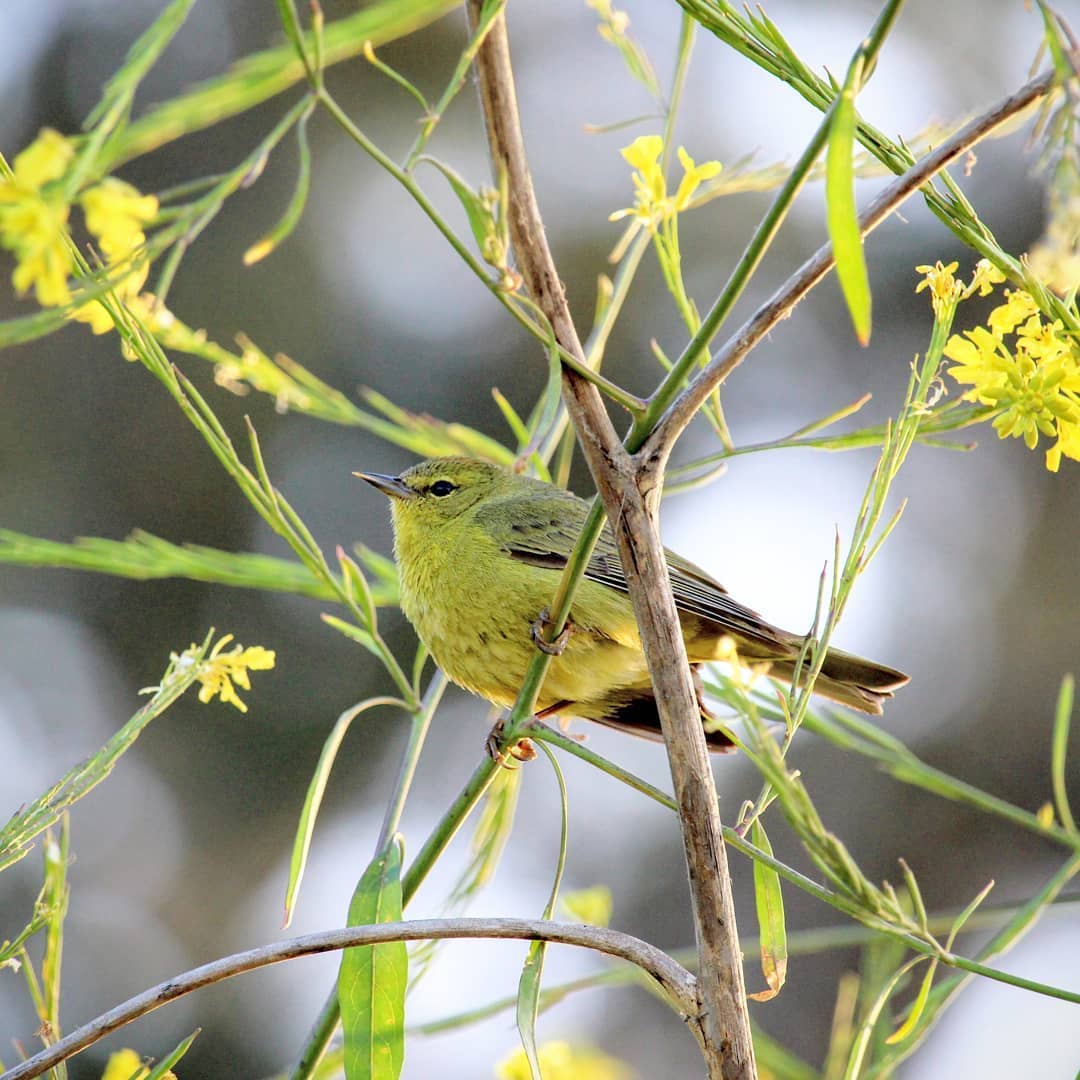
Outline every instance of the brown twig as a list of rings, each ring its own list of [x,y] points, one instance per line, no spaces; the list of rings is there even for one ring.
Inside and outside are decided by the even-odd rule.
[[[456,918],[393,922],[328,931],[295,938],[228,956],[177,975],[131,998],[74,1031],[61,1040],[2,1074],[0,1080],[25,1080],[36,1077],[132,1021],[195,990],[250,971],[295,958],[351,947],[401,941],[461,938],[540,940],[587,948],[631,962],[647,972],[687,1016],[692,1016],[696,1003],[693,975],[664,952],[641,939],[608,928],[515,918]]]
[[[667,749],[680,816],[693,905],[698,954],[696,1033],[711,1077],[746,1080],[756,1075],[730,880],[712,771],[656,521],[660,490],[655,471],[646,471],[619,442],[597,389],[564,365],[563,390],[568,412],[616,536],[648,663]],[[497,173],[507,175],[509,225],[518,267],[532,297],[547,318],[560,345],[574,356],[584,357],[547,241],[533,188],[522,136],[504,18],[500,16],[478,53],[476,62],[491,151]],[[483,0],[470,0],[468,10],[475,27]]]
[[[652,457],[655,462],[666,462],[674,443],[696,413],[716,389],[778,322],[790,315],[794,308],[832,268],[835,262],[831,244],[820,247],[725,344],[673,402],[658,422],[641,451],[642,458]],[[1033,80],[966,125],[888,186],[872,201],[858,218],[863,237],[870,233],[907,199],[947,166],[996,129],[1050,91],[1055,83],[1052,71]]]

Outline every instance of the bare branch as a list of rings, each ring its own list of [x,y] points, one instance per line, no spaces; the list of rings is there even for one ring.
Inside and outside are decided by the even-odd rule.
[[[684,840],[698,948],[697,1017],[694,1026],[711,1078],[752,1078],[756,1073],[728,867],[710,761],[656,521],[659,496],[658,470],[642,468],[642,459],[661,469],[667,457],[630,458],[616,435],[596,389],[563,365],[564,400],[618,543],[650,672],[667,749]],[[508,217],[518,268],[536,302],[548,319],[560,346],[581,357],[581,347],[546,239],[530,175],[522,137],[504,18],[500,17],[477,54],[477,69],[492,155],[498,173],[505,169],[509,196]],[[475,27],[483,0],[469,0],[469,16]]]
[[[800,267],[717,352],[710,362],[675,400],[657,424],[642,450],[642,459],[665,463],[674,443],[693,417],[713,392],[777,323],[790,315],[794,308],[834,265],[832,246],[826,243]],[[858,219],[864,237],[883,222],[894,210],[938,173],[1001,125],[1052,90],[1055,74],[1051,71],[1030,82],[966,125],[896,180],[873,200]]]
[[[1,1080],[22,1080],[38,1076],[120,1028],[166,1004],[199,989],[231,977],[294,958],[359,946],[401,941],[461,938],[541,940],[587,948],[631,962],[649,973],[685,1016],[693,1016],[696,1006],[693,975],[662,951],[649,943],[619,931],[581,924],[571,925],[552,921],[509,918],[459,918],[391,922],[306,935],[232,955],[193,969],[146,990],[77,1029],[58,1042],[2,1074]]]

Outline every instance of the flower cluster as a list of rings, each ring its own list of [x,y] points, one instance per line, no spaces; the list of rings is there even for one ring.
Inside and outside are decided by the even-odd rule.
[[[0,245],[14,253],[17,263],[13,276],[14,289],[21,297],[33,288],[36,299],[44,308],[66,305],[72,298],[69,282],[75,265],[67,230],[72,197],[60,183],[76,155],[73,142],[48,127],[42,130],[35,141],[17,156],[7,177],[0,181]],[[146,241],[144,229],[158,215],[158,200],[113,177],[108,177],[77,195],[86,226],[102,256],[116,295],[126,302],[138,297],[148,274],[148,262],[126,271],[122,268]],[[89,324],[94,333],[101,334],[112,328],[112,319],[100,301],[92,301],[76,309],[72,317]]]
[[[933,265],[920,265],[914,269],[923,276],[923,280],[916,286],[916,294],[928,288],[935,315],[940,318],[951,315],[959,301],[967,299],[974,295],[985,297],[991,294],[994,286],[1005,281],[1005,275],[987,259],[981,259],[977,264],[970,283],[965,284],[954,277],[959,264],[955,262],[945,265],[938,261]]]
[[[656,135],[638,137],[632,144],[621,151],[622,155],[635,171],[632,178],[635,190],[635,202],[633,207],[618,210],[610,215],[609,220],[616,221],[630,216],[639,225],[655,233],[657,226],[686,209],[699,186],[719,173],[722,167],[719,161],[710,161],[697,165],[682,146],[676,152],[685,173],[674,194],[669,194],[660,159],[663,152],[663,139]]]
[[[222,701],[234,705],[240,712],[247,712],[247,705],[237,696],[236,685],[245,690],[250,690],[249,671],[273,669],[276,661],[276,653],[259,646],[244,648],[238,644],[228,652],[223,651],[233,639],[233,635],[229,634],[220,639],[205,659],[196,660],[200,648],[194,644],[182,654],[172,654],[171,659],[174,671],[181,672],[196,664],[196,678],[202,685],[198,696],[200,702],[207,704],[217,695]]]
[[[1046,452],[1046,468],[1057,472],[1063,456],[1080,461],[1080,343],[1059,319],[1048,321],[1030,294],[1021,290],[1004,290],[1005,302],[992,309],[985,325],[950,337],[942,351],[953,364],[947,373],[960,384],[970,387],[963,399],[994,407],[996,414],[993,425],[1001,438],[1020,437],[1031,450],[1038,445],[1040,435],[1057,440]],[[918,268],[927,275],[920,288],[929,287],[936,311],[940,303],[955,302],[976,293],[987,295],[1002,277],[977,270],[971,285],[959,284],[952,276],[957,264],[940,265]]]
[[[54,182],[61,178],[75,155],[72,144],[54,130],[45,128],[35,141],[16,157],[10,175],[0,183],[0,244],[15,254],[17,263],[12,282],[20,297],[33,288],[38,302],[44,306],[54,306],[66,303],[70,297],[67,282],[71,267],[71,256],[65,239],[65,228],[69,214],[69,206],[62,194],[56,191]]]

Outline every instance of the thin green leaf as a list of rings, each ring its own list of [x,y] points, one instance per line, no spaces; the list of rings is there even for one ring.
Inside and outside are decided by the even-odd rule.
[[[889,998],[902,979],[915,967],[926,960],[926,956],[919,956],[909,961],[899,968],[882,989],[865,1017],[851,1051],[843,1080],[856,1080],[861,1074],[864,1060],[871,1036]]]
[[[308,75],[292,44],[288,43],[247,56],[235,64],[226,74],[200,83],[179,96],[156,105],[131,125],[109,146],[108,170],[190,133],[204,129],[247,110],[285,90]],[[422,28],[458,6],[459,0],[384,0],[326,26],[322,61],[326,67],[359,55],[366,40],[377,47]],[[315,51],[315,34],[311,30],[303,36],[309,50]]]
[[[830,127],[826,157],[826,194],[828,231],[835,255],[837,276],[852,319],[857,338],[863,346],[868,343],[871,330],[871,297],[855,199],[853,154],[856,123],[855,98],[861,85],[863,59],[860,53],[850,67],[839,97],[836,102]]]
[[[45,926],[45,948],[41,963],[41,980],[42,996],[45,1009],[40,1018],[51,1034],[51,1039],[59,1039],[61,1030],[59,1016],[64,928],[70,893],[67,876],[70,853],[70,826],[68,814],[62,815],[59,839],[54,835],[51,829],[47,831],[43,847],[45,868],[43,898],[48,913]]]
[[[199,664],[213,637],[212,630],[200,648],[191,655],[191,662],[178,667],[174,659],[170,665],[152,699],[141,709],[94,755],[71,770],[30,805],[17,811],[0,830],[0,871],[17,861],[31,851],[33,840],[57,821],[66,809],[83,797],[108,775],[121,755],[128,750],[149,722],[160,715],[184,693],[196,679]]]
[[[519,982],[516,1016],[517,1026],[533,1080],[543,1080],[536,1040],[536,1023],[539,1012],[543,967],[546,950],[546,941],[533,941],[530,946]],[[543,742],[538,744],[552,765],[559,787],[561,811],[560,849],[552,889],[543,916],[546,920],[552,918],[558,899],[558,894],[564,870],[568,844],[568,807],[565,781],[556,756]]]
[[[959,914],[950,929],[945,947],[947,951],[951,951],[956,938],[964,926],[984,900],[996,883],[992,879]]]
[[[69,200],[78,192],[86,176],[100,175],[107,171],[99,162],[103,147],[121,134],[126,124],[137,88],[186,20],[195,0],[174,0],[160,14],[151,25],[130,47],[123,63],[106,84],[102,97],[82,125],[90,134],[81,147],[75,162],[64,181],[65,193]]]
[[[756,907],[760,933],[760,947],[763,973],[767,984],[767,990],[747,995],[754,1000],[764,1002],[778,995],[786,979],[788,950],[785,915],[779,875],[772,868],[761,862],[754,860],[753,868]],[[771,857],[772,848],[759,816],[754,820],[752,828],[752,843]]]
[[[347,637],[361,645],[375,656],[382,657],[382,652],[373,636],[367,631],[330,614],[322,613],[321,617],[323,621]]]
[[[1063,677],[1057,701],[1053,731],[1051,768],[1054,799],[1058,817],[1066,831],[1072,834],[1077,834],[1077,827],[1070,806],[1066,781],[1066,762],[1069,732],[1074,700],[1074,679],[1070,673]]]
[[[929,962],[918,993],[903,1024],[885,1039],[886,1045],[896,1045],[907,1039],[916,1029],[923,1015],[930,993],[938,965],[938,961],[936,957]]]
[[[529,429],[504,394],[496,387],[492,387],[491,394],[504,419],[518,442],[519,450],[524,449],[528,444],[530,437]]]
[[[154,1066],[144,1080],[161,1080],[182,1059],[201,1032],[201,1028],[198,1028],[180,1042],[174,1050]]]
[[[924,933],[928,933],[927,913],[924,901],[915,875],[906,861],[903,858],[899,859],[914,913],[920,927]]]
[[[344,550],[339,546],[335,552],[342,572],[342,579],[350,602],[356,605],[364,616],[369,630],[374,631],[377,624],[376,606],[370,585],[357,564],[345,554]]]
[[[483,192],[474,191],[468,184],[453,168],[436,158],[425,155],[417,160],[431,165],[439,171],[447,181],[464,209],[476,246],[482,253],[485,249],[485,243],[495,230],[496,226],[490,198],[486,198]]]
[[[276,0],[281,23],[287,37],[292,44],[307,73],[309,80],[313,79],[314,73],[312,64],[308,54],[294,0]]]
[[[149,580],[174,577],[244,588],[293,593],[323,600],[336,599],[338,595],[300,562],[254,553],[234,553],[197,545],[178,545],[141,531],[136,531],[123,541],[100,538],[77,538],[73,543],[62,543],[0,529],[0,563],[36,567],[66,568],[107,574],[139,580]],[[388,583],[381,577],[374,585],[373,600],[380,606],[395,605],[397,592],[396,579]]]
[[[523,1047],[533,1080],[543,1080],[536,1038],[536,1025],[539,1009],[542,974],[545,954],[545,942],[535,940],[530,945],[518,986],[516,1020]]]
[[[405,76],[388,64],[378,58],[370,42],[366,42],[363,51],[363,55],[368,62],[417,101],[426,116],[431,114],[431,107],[421,91]]]
[[[392,697],[378,697],[363,701],[340,715],[325,742],[307,790],[294,841],[285,901],[283,928],[291,925],[299,890],[305,868],[316,820],[328,780],[340,746],[353,720],[363,712],[379,706],[393,706],[407,708],[404,702]]]
[[[312,100],[309,107],[301,116],[296,126],[298,147],[299,169],[296,184],[289,203],[276,226],[259,241],[247,249],[242,258],[244,266],[250,266],[268,256],[294,231],[302,216],[310,190],[311,170],[311,154],[307,134],[307,126],[316,103]]]
[[[1044,24],[1044,39],[1049,50],[1057,79],[1062,86],[1077,74],[1075,64],[1070,58],[1070,50],[1064,38],[1058,18],[1044,0],[1037,0]]]
[[[344,1065],[347,1080],[395,1080],[400,1075],[404,1058],[404,1001],[407,982],[408,956],[404,941],[380,945],[351,948],[343,953],[338,982],[338,991],[344,1037]],[[394,837],[385,849],[369,865],[359,881],[349,907],[348,926],[358,926],[400,920],[402,916],[401,868],[403,847],[400,837]]]

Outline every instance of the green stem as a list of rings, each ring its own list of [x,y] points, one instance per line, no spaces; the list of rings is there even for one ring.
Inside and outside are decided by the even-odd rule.
[[[648,409],[636,426],[643,438],[652,429],[677,394],[701,353],[711,342],[760,263],[797,195],[807,180],[815,162],[827,140],[836,103],[840,100],[837,95],[814,135],[791,171],[759,225],[721,293],[671,370],[649,400]],[[864,57],[865,70],[870,70],[899,12],[902,0],[889,0],[867,38],[856,51]]]
[[[445,675],[437,670],[419,707],[412,715],[409,739],[404,752],[392,795],[386,810],[375,849],[376,853],[382,852],[399,828],[400,820],[432,718],[448,685]]]
[[[375,849],[376,853],[381,852],[397,830],[400,819],[432,717],[448,684],[443,672],[436,672],[420,705],[413,714],[409,740],[404,752],[394,790],[386,811]],[[308,1035],[302,1052],[290,1076],[290,1080],[309,1080],[329,1046],[341,1016],[336,986],[328,996]],[[416,890],[423,875],[410,886],[408,873],[403,882],[403,903],[407,903]],[[475,804],[475,798],[464,812],[461,822]],[[456,830],[456,825],[442,846],[446,843]]]
[[[469,250],[426,196],[411,173],[401,168],[356,126],[332,96],[324,89],[318,93],[318,99],[347,134],[406,190],[467,266],[495,298],[521,326],[547,346],[552,338],[550,332],[526,314],[521,298],[509,293],[491,278],[482,262]],[[594,371],[560,346],[559,354],[563,362],[634,416],[639,416],[645,408],[645,402]]]

